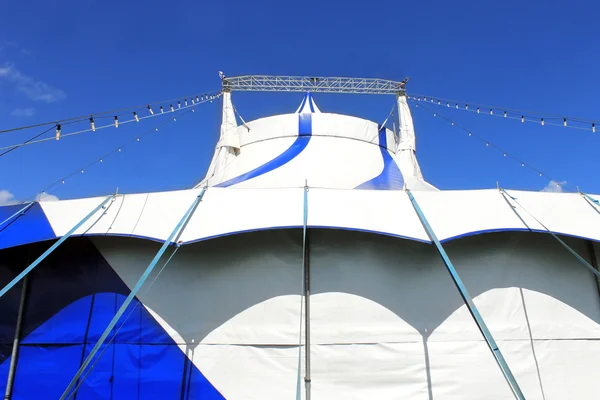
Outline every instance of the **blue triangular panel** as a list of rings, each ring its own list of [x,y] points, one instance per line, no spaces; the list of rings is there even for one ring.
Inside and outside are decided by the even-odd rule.
[[[31,276],[29,301],[25,316],[24,329],[12,399],[55,399],[59,397],[126,297],[128,289],[87,238],[77,238],[66,243]],[[79,389],[76,399],[196,399],[223,400],[222,396],[192,363],[162,327],[138,301],[134,300],[118,324],[119,330],[115,340],[104,346],[103,355]],[[0,366],[0,376],[6,376],[10,361],[9,346],[3,346],[3,362]],[[16,306],[14,300],[9,303],[0,301],[0,311]],[[2,338],[6,343],[10,328],[6,328]],[[0,380],[0,390],[4,390],[5,380]],[[8,267],[0,263],[0,271]]]
[[[13,215],[23,208],[23,204],[7,206],[0,206],[0,223],[5,222],[0,227],[0,249],[57,238],[48,220],[39,203],[36,203],[24,213],[13,217]]]

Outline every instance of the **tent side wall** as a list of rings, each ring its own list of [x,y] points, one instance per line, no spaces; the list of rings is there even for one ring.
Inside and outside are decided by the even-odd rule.
[[[150,398],[159,391],[171,399],[187,393],[189,398],[272,399],[295,397],[301,323],[302,259],[300,230],[292,229],[246,233],[183,246],[149,291],[139,292],[144,307],[137,307],[82,387],[81,398],[102,397],[111,391],[115,398]],[[314,397],[354,399],[479,399],[493,394],[498,399],[512,399],[511,393],[432,245],[366,233],[310,228],[312,380]],[[444,244],[528,399],[557,398],[591,399],[600,397],[600,389],[593,383],[600,372],[600,298],[595,277],[548,235],[518,232],[503,232],[464,238]],[[42,385],[46,393],[53,394],[63,389],[118,306],[158,248],[158,243],[137,239],[100,237],[71,239],[33,273],[30,288],[14,398],[31,398],[31,381]],[[0,300],[2,356],[0,374],[6,377],[19,294],[17,287]],[[3,283],[17,273],[31,245],[0,251],[0,276]],[[589,243],[578,239],[566,239],[581,254],[589,259]],[[52,375],[41,374],[41,367],[53,371]]]

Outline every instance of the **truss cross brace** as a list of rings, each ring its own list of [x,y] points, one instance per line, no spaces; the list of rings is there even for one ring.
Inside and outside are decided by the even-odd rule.
[[[223,91],[249,91],[272,92],[314,92],[337,93],[370,94],[380,94],[397,95],[405,93],[405,86],[407,80],[400,82],[375,78],[322,77],[278,76],[256,75],[250,75],[248,76],[224,77],[222,80]]]

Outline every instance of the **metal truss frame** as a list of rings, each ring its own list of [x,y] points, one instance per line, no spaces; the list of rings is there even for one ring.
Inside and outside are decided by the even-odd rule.
[[[273,92],[314,92],[337,93],[368,94],[380,94],[395,95],[404,94],[407,79],[401,82],[374,78],[323,77],[281,76],[255,75],[246,75],[248,76],[222,77],[222,85],[224,91],[250,91]]]

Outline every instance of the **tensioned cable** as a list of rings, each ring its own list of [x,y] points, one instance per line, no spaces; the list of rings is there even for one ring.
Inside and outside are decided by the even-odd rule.
[[[512,108],[495,106],[477,103],[472,103],[433,96],[429,96],[413,93],[407,93],[408,97],[416,101],[422,102],[421,101],[442,106],[450,107],[489,115],[503,116],[505,114],[497,114],[498,111],[504,112],[504,111],[513,113],[517,115],[526,117],[533,115],[540,118],[545,117],[552,119],[557,119],[575,121],[582,123],[594,124],[600,122],[600,120],[554,114],[525,110],[521,110]],[[496,110],[496,113],[489,113],[485,110]],[[476,111],[478,106],[481,111]],[[540,122],[539,120],[531,121],[532,122]],[[462,107],[458,107],[460,103]],[[578,127],[582,129],[586,128]]]
[[[378,125],[377,133],[374,137],[370,138],[369,143],[373,143],[374,140],[377,139],[381,132],[381,130],[387,129],[386,125],[388,121],[394,114],[395,108],[397,107],[397,103],[395,100],[394,103],[389,114],[381,125]],[[380,143],[375,143],[378,144]]]
[[[502,153],[504,157],[510,158],[520,163],[522,167],[526,167],[535,172],[541,177],[544,177],[556,183],[558,187],[562,186],[566,186],[566,184],[559,183],[560,181],[543,172],[539,169],[526,163],[519,158],[510,153],[506,151],[501,147],[491,142],[483,136],[477,134],[471,130],[459,124],[453,120],[440,113],[435,111],[426,105],[421,104],[421,106],[431,112],[434,117],[439,117],[451,123],[451,126],[455,126],[460,129],[468,133],[468,137],[474,137],[486,144],[486,147],[491,147],[498,151]],[[419,105],[417,102],[417,107]]]
[[[568,251],[574,256],[587,268],[595,275],[600,278],[600,271],[597,270],[572,248],[561,239],[529,211],[521,204],[518,202],[517,198],[512,196],[504,189],[500,187],[500,192],[502,196],[507,196],[524,211],[536,222],[549,234],[555,239]],[[511,207],[514,213],[520,218],[523,223],[530,231],[533,230],[529,226],[518,213],[514,207]]]
[[[195,107],[197,104],[201,104],[219,97],[220,95],[220,91],[219,93],[210,95],[210,98],[199,102],[195,102],[189,105],[176,108],[173,107],[169,110],[140,117],[135,115],[133,119],[122,121],[118,121],[118,123],[113,123],[96,127],[95,125],[90,128],[64,134],[60,134],[60,139],[88,132],[94,132],[97,130],[109,128],[118,128],[118,126],[150,118],[157,117],[161,115],[178,112],[178,111]],[[23,146],[36,144],[52,140],[59,140],[50,136],[49,138],[45,138],[16,144],[2,147],[0,147],[0,150],[11,149],[21,147]]]
[[[169,103],[186,98],[195,99],[198,97],[207,97],[206,91],[204,95],[197,94],[172,98],[170,99],[123,108],[111,110],[74,117],[58,120],[45,122],[32,125],[0,130],[0,134],[49,125],[68,124],[87,120],[91,117],[111,117],[113,114],[136,109],[140,110],[149,106],[154,106],[162,104]],[[219,90],[214,90],[207,92],[209,96],[211,92],[219,92]]]
[[[175,112],[175,117],[167,119],[157,126],[147,130],[117,147],[109,151],[100,157],[89,163],[83,167],[78,169],[46,186],[40,193],[51,194],[57,192],[56,191],[49,193],[49,190],[60,183],[64,184],[68,179],[83,172],[90,167],[98,163],[102,163],[105,158],[115,153],[121,152],[122,149],[135,142],[139,142],[141,138],[154,131],[159,131],[159,128],[171,122],[176,122],[176,118],[186,114],[190,112],[194,112],[194,107],[212,101],[210,98],[188,107],[184,110],[183,106],[181,110]],[[21,203],[24,203],[33,199],[38,195],[36,194]],[[219,98],[222,93],[217,93],[214,98]]]
[[[54,125],[46,130],[32,137],[23,143],[25,143],[26,144],[36,139],[41,136],[42,136],[55,128]],[[17,149],[19,147],[13,147],[7,150],[2,153],[0,153],[0,157],[1,157]]]

